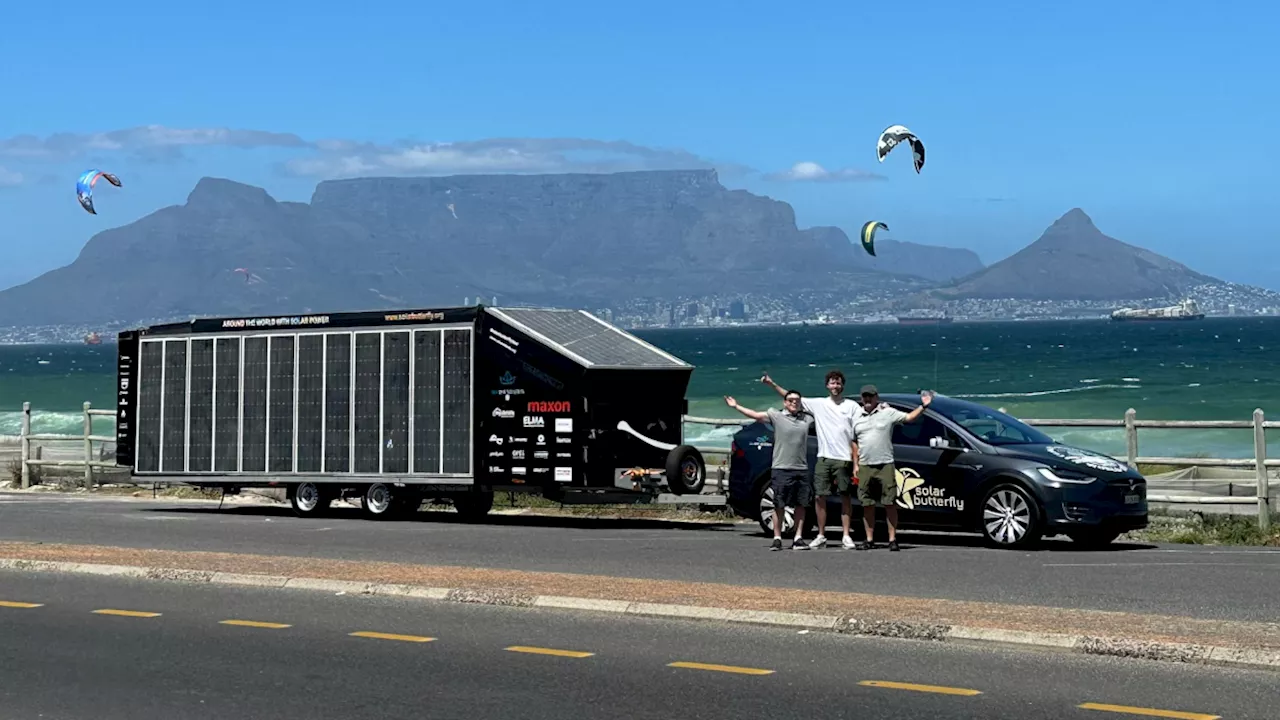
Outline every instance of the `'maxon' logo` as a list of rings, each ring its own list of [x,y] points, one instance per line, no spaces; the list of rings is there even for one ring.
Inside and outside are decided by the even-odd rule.
[[[571,405],[570,401],[530,401],[527,404],[527,412],[545,413],[550,414],[571,412]]]

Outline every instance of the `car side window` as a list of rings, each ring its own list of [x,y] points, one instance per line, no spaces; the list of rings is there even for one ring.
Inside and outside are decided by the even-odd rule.
[[[895,426],[893,432],[893,444],[929,447],[931,437],[953,438],[955,436],[944,425],[929,416],[925,415],[910,423],[900,423]]]

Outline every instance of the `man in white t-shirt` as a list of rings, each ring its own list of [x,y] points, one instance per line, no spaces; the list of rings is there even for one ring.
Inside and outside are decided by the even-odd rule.
[[[853,465],[851,450],[852,422],[864,413],[860,404],[843,397],[845,378],[841,370],[830,370],[826,376],[827,398],[802,397],[803,409],[814,417],[819,449],[814,476],[814,501],[818,533],[809,547],[818,548],[826,545],[826,500],[829,495],[838,492],[841,498],[841,524],[843,532],[842,546],[848,550],[856,546],[850,535],[852,508],[852,487]],[[773,387],[784,399],[788,391],[777,384],[766,374],[760,381]]]

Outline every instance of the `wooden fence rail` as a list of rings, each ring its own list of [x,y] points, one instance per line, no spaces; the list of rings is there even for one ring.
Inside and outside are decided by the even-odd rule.
[[[1266,429],[1280,428],[1280,422],[1266,421],[1262,409],[1255,409],[1251,421],[1211,420],[1198,421],[1138,420],[1134,409],[1129,408],[1122,419],[1029,418],[1019,418],[1029,425],[1043,427],[1124,428],[1126,444],[1125,462],[1135,469],[1141,464],[1181,467],[1252,467],[1255,471],[1255,495],[1234,497],[1175,495],[1148,495],[1150,502],[1181,504],[1257,505],[1260,530],[1269,531],[1271,526],[1269,505],[1270,493],[1268,468],[1280,467],[1280,458],[1268,458],[1266,451]],[[30,488],[30,468],[40,466],[83,467],[86,488],[94,488],[93,468],[116,468],[115,462],[94,459],[93,442],[115,442],[115,436],[100,436],[93,433],[93,417],[115,416],[115,410],[94,409],[89,402],[83,403],[83,431],[81,435],[32,434],[31,429],[31,404],[24,401],[21,429],[21,487]],[[1140,428],[1215,429],[1253,429],[1254,458],[1189,458],[1139,455],[1138,432]],[[32,441],[64,441],[76,439],[83,440],[84,456],[82,460],[45,460],[32,456]],[[718,418],[684,415],[684,423],[722,427],[745,426],[755,421],[744,418]],[[728,447],[699,446],[700,452],[712,454],[728,454]]]

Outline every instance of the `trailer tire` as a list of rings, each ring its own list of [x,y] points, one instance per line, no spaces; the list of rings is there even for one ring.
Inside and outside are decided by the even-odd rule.
[[[667,457],[665,472],[668,487],[673,494],[697,494],[701,492],[705,484],[706,478],[706,471],[705,462],[700,452],[694,447],[687,445],[681,445],[671,450]]]
[[[365,488],[361,504],[364,515],[370,519],[388,519],[396,515],[396,510],[400,504],[396,502],[395,493],[390,485],[383,483],[373,483]]]
[[[457,496],[453,499],[455,510],[464,522],[475,522],[481,520],[489,513],[492,508],[494,500],[494,495],[492,491],[479,491]]]
[[[333,494],[321,485],[309,482],[290,485],[287,490],[287,495],[294,512],[300,517],[316,517],[322,515],[328,510],[333,499]]]

